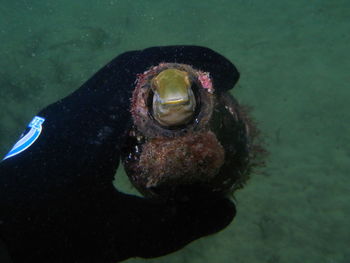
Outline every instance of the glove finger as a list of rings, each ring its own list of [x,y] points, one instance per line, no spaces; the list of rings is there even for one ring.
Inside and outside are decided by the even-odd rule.
[[[133,196],[117,193],[114,198],[109,198],[109,201],[104,212],[98,213],[104,216],[103,230],[101,229],[97,232],[105,234],[102,240],[111,240],[103,245],[106,251],[110,251],[110,261],[114,258],[123,259],[136,256],[148,258],[161,256],[178,250],[193,241],[201,237],[215,233],[226,227],[233,219],[236,213],[235,205],[229,200],[225,198],[216,198],[212,200],[198,201],[171,204],[167,203],[158,203],[154,201]]]

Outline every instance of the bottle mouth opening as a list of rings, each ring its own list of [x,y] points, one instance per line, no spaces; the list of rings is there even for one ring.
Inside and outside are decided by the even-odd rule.
[[[172,137],[183,135],[189,132],[202,129],[207,125],[213,110],[215,97],[213,93],[212,85],[208,88],[207,84],[212,82],[208,73],[194,69],[189,65],[174,63],[163,63],[153,67],[138,76],[136,87],[133,93],[132,104],[131,110],[136,128],[148,137],[155,137],[159,136]],[[180,86],[178,90],[176,84],[173,87],[171,82],[168,90],[166,86],[160,95],[154,85],[155,79],[166,70],[174,70],[181,71],[185,76],[186,80],[182,82],[180,77]],[[163,85],[165,83],[160,81],[157,84]],[[166,79],[165,84],[170,83]]]

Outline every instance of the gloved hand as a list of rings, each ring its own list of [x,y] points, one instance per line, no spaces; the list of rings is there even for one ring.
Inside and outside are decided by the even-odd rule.
[[[207,201],[165,204],[121,193],[113,187],[112,180],[119,163],[119,157],[125,134],[132,122],[129,106],[136,75],[161,62],[173,62],[189,64],[195,68],[210,72],[217,90],[226,90],[232,88],[239,76],[237,70],[227,59],[207,48],[192,46],[171,46],[169,47],[157,47],[124,53],[111,61],[74,93],[42,110],[36,115],[45,119],[41,126],[41,133],[38,138],[29,148],[18,154],[8,158],[0,163],[0,237],[6,245],[13,262],[33,262],[37,263],[62,262],[114,262],[136,256],[143,257],[156,257],[175,251],[198,238],[219,231],[230,223],[235,215],[235,205],[227,199],[219,197],[208,197]]]

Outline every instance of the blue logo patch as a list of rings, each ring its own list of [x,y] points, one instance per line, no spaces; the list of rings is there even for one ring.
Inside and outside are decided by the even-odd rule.
[[[21,137],[18,142],[14,145],[10,151],[5,157],[3,160],[7,159],[16,155],[22,152],[31,146],[38,138],[41,133],[42,129],[42,125],[45,120],[44,118],[37,116],[35,116],[29,124],[28,127],[29,131],[26,133],[21,135]]]

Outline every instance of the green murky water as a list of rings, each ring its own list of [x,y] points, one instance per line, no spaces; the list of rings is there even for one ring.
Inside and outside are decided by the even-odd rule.
[[[164,257],[150,260],[130,259],[128,263],[190,262],[281,263],[292,262],[343,263],[350,262],[350,226],[349,222],[350,208],[350,124],[349,88],[350,78],[350,2],[345,0],[333,1],[280,1],[276,0],[264,1],[253,0],[241,1],[148,0],[124,1],[74,1],[2,0],[0,7],[0,154],[5,154],[27,123],[38,110],[75,90],[97,70],[115,56],[125,51],[159,45],[192,44],[207,46],[221,53],[233,61],[241,72],[241,79],[233,92],[240,102],[254,106],[254,114],[265,137],[270,155],[264,175],[254,175],[247,187],[236,194],[238,216],[229,227],[215,235],[198,240],[180,251]],[[125,178],[119,180],[117,174],[118,187],[127,191],[133,191]]]

